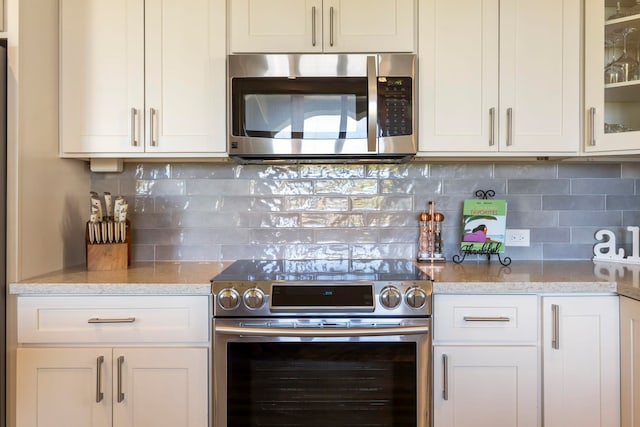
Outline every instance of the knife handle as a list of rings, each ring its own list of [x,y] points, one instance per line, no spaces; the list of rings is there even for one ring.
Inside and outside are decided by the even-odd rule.
[[[87,225],[87,230],[89,242],[91,244],[95,243],[94,242],[94,235],[93,224],[90,222],[88,222]]]

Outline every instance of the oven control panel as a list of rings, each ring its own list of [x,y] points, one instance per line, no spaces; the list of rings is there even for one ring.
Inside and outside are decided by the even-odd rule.
[[[214,298],[213,317],[263,317],[273,316],[292,317],[313,315],[356,316],[431,316],[432,281],[416,280],[416,281],[336,282],[212,282],[212,289]]]

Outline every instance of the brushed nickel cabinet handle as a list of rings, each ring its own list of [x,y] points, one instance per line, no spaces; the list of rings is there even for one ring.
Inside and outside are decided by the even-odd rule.
[[[508,107],[507,112],[507,138],[506,145],[510,147],[513,143],[513,109]]]
[[[444,353],[442,357],[443,365],[443,393],[442,391],[443,400],[448,400],[448,356]]]
[[[334,7],[330,7],[330,46],[333,47],[334,45]]]
[[[312,8],[312,46],[315,47],[316,45],[316,8],[314,5]]]
[[[152,108],[151,107],[149,111],[150,123],[150,145],[154,147],[157,146],[157,141],[155,137],[155,129],[156,109]]]
[[[595,129],[595,123],[596,109],[595,107],[591,107],[589,111],[590,115],[590,144],[591,146],[595,146],[596,144]]]
[[[553,349],[559,349],[559,305],[553,304],[551,305],[552,315],[552,342],[551,344]]]
[[[96,376],[96,403],[100,403],[104,398],[104,394],[102,391],[102,366],[104,362],[104,356],[100,355],[102,356],[97,357],[96,366],[97,373]]]
[[[511,319],[508,317],[501,316],[493,317],[489,317],[469,316],[465,316],[464,315],[463,320],[467,322],[509,322]]]
[[[493,146],[495,143],[495,107],[491,107],[489,111],[490,119],[490,131],[489,146]]]
[[[122,373],[124,361],[124,356],[119,356],[117,359],[117,402],[120,403],[124,401],[125,395],[122,390]]]
[[[135,322],[136,318],[134,317],[129,317],[125,318],[92,318],[88,319],[88,323],[92,324],[111,323],[131,323]]]
[[[135,108],[131,108],[131,112],[130,121],[131,121],[130,126],[131,138],[130,136],[132,146],[136,147],[138,146],[137,135],[137,109]]]

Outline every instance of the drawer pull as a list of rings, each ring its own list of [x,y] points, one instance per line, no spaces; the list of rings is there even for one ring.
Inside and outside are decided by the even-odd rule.
[[[92,324],[111,323],[132,323],[136,321],[135,317],[128,317],[126,318],[92,318],[88,319],[88,323]]]
[[[485,317],[469,316],[465,316],[464,315],[463,320],[467,322],[508,322],[512,320],[508,317],[501,316],[499,317]]]
[[[97,359],[96,366],[97,373],[96,378],[96,403],[100,403],[104,398],[104,394],[102,391],[102,366],[104,362],[104,356],[100,355]]]

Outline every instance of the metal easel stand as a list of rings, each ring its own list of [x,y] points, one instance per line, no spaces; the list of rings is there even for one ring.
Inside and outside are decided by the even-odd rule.
[[[453,255],[452,259],[454,263],[459,264],[463,262],[467,255],[483,255],[487,257],[487,262],[490,262],[493,255],[496,255],[501,265],[506,266],[511,265],[511,257],[506,257],[502,258],[497,248],[492,247],[490,244],[488,248],[476,249],[461,249],[461,255]],[[476,198],[485,199],[493,198],[495,195],[495,190],[477,190],[475,193]]]

